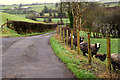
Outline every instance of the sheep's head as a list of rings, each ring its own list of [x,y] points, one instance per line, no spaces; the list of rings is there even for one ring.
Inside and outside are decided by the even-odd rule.
[[[85,37],[80,37],[80,43],[83,42],[84,38]]]
[[[95,48],[98,49],[99,49],[101,44],[99,43],[95,43]]]
[[[104,54],[102,59],[100,60],[105,61],[106,57],[106,54]]]
[[[99,58],[101,61],[105,61],[106,57],[106,54],[104,54],[98,53],[100,54],[96,54],[95,57],[95,58]]]
[[[72,35],[73,39],[75,38],[73,34],[73,37]],[[70,36],[71,38],[71,33]]]

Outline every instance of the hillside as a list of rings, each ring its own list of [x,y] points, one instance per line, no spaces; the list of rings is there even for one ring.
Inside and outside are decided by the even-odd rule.
[[[45,24],[46,23],[42,22],[35,21],[21,17],[15,15],[7,14],[9,13],[4,13],[0,12],[0,13],[2,16],[2,23],[0,23],[0,25],[4,24],[5,23],[7,18],[8,18],[8,20],[21,21],[23,21],[33,23],[41,23]]]

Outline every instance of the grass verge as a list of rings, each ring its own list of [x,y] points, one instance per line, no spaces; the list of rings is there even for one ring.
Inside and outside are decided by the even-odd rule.
[[[78,54],[74,54],[67,51],[69,50],[66,50],[63,46],[62,48],[62,44],[58,44],[60,43],[53,37],[50,38],[51,45],[53,49],[53,50],[56,54],[61,60],[62,61],[66,64],[69,69],[75,74],[77,78],[96,78],[94,75],[87,70],[83,70],[79,69],[79,65],[77,64],[80,64],[80,61],[74,57],[78,56],[76,55]],[[85,60],[84,63],[86,64]]]
[[[23,34],[16,34],[18,33],[6,27],[4,27],[4,31],[0,31],[1,35],[0,33],[0,37],[25,37],[37,35],[46,33],[51,32],[55,31],[53,30],[47,31],[39,33],[35,33]],[[0,30],[2,30],[1,27]]]

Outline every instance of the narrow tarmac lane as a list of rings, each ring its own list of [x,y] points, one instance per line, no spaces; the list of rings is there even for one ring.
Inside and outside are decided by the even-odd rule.
[[[9,78],[13,77],[20,78],[73,78],[74,76],[72,74],[65,65],[61,62],[60,61],[56,56],[53,51],[50,45],[48,44],[49,40],[49,39],[53,34],[46,33],[46,34],[39,35],[35,36],[28,37],[14,38],[3,38],[2,41],[2,73],[2,77],[5,78]]]

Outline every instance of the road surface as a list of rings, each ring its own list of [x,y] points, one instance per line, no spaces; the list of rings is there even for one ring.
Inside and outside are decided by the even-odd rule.
[[[2,77],[5,78],[9,78],[13,77],[20,78],[72,78],[74,77],[67,67],[59,60],[53,51],[49,43],[49,38],[54,34],[50,33],[48,33],[44,34],[35,36],[28,37],[14,38],[3,38],[2,41]]]

